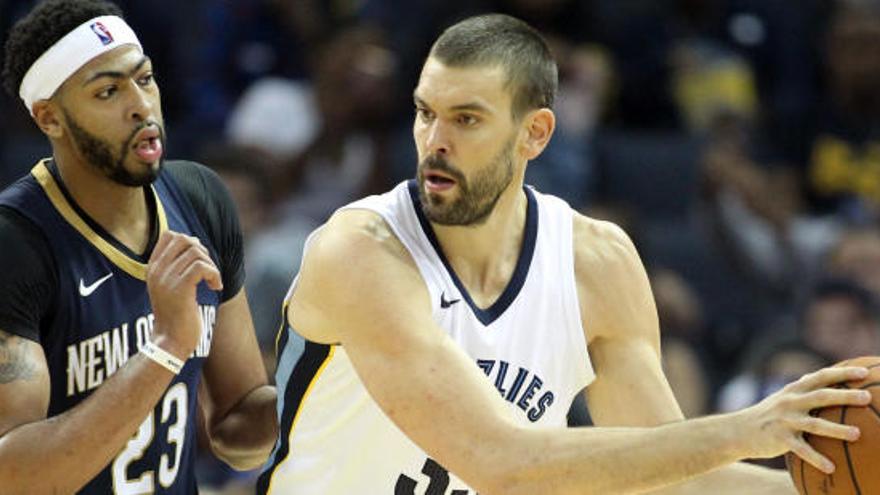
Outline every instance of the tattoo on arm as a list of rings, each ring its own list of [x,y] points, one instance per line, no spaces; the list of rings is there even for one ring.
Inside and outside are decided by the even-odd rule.
[[[35,365],[27,356],[25,339],[5,333],[0,330],[0,385],[9,383],[19,380],[26,380],[35,376]]]

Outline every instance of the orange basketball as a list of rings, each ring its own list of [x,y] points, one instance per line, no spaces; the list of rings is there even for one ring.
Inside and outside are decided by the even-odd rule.
[[[864,389],[872,392],[872,401],[867,407],[830,407],[815,411],[818,417],[841,423],[859,427],[861,432],[860,440],[849,442],[805,434],[805,439],[818,451],[830,459],[836,466],[835,472],[828,476],[791,453],[786,456],[786,462],[794,483],[801,495],[859,495],[880,494],[880,357],[861,357],[836,364],[836,366],[863,366],[869,368],[870,373],[865,379],[841,384],[842,387]]]

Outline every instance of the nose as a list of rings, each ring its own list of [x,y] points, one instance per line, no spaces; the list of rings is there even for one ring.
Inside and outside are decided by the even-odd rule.
[[[136,122],[141,122],[153,117],[154,107],[154,102],[151,95],[146,90],[135,83],[133,85],[132,96],[129,109],[129,117]]]
[[[449,137],[449,132],[447,128],[444,124],[441,119],[435,119],[431,124],[427,130],[426,141],[426,150],[429,155],[437,154],[443,156],[448,155],[451,150],[451,143]]]

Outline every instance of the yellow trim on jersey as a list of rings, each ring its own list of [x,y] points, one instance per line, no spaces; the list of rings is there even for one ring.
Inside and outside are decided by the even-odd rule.
[[[279,346],[282,334],[286,330],[288,326],[287,317],[287,310],[290,303],[290,299],[285,299],[282,304],[281,313],[281,323],[275,337],[275,353],[276,357],[279,356]]]
[[[275,467],[271,476],[268,488],[266,492],[269,495],[273,494],[273,486],[275,479],[275,475],[280,471],[280,467],[288,461],[294,448],[292,438],[299,418],[311,391],[327,366],[333,359],[336,348],[335,344],[330,346],[327,356],[314,375],[302,397],[298,408],[294,416],[288,436],[288,444],[289,446],[287,456],[279,463]]]
[[[145,281],[147,265],[132,258],[117,248],[102,237],[89,226],[72,207],[63,193],[46,165],[47,159],[39,162],[32,168],[31,173],[44,190],[54,207],[63,218],[87,240],[106,256],[109,260],[131,276]],[[151,186],[155,201],[160,234],[168,229],[167,219],[164,208],[155,189]]]

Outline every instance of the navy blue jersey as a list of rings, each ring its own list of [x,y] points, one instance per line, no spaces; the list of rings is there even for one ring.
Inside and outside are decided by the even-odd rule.
[[[50,294],[51,301],[36,305],[45,308],[39,316],[37,338],[45,353],[51,380],[50,417],[66,411],[84,400],[148,341],[154,320],[145,282],[148,254],[137,255],[110,236],[78,207],[68,194],[47,160],[36,164],[31,173],[0,194],[0,207],[10,208],[29,221],[44,236],[52,264],[45,278],[54,279],[55,287],[44,291]],[[196,445],[197,393],[202,366],[210,350],[218,306],[225,300],[224,293],[210,290],[203,281],[196,292],[204,325],[197,349],[136,433],[111,463],[79,492],[86,494],[133,494],[138,493],[189,494],[197,492],[194,467]],[[151,245],[162,231],[169,230],[198,237],[218,267],[224,266],[218,239],[203,216],[167,169],[168,165],[153,185],[144,189],[155,220]],[[10,322],[8,331],[33,338]],[[240,275],[227,290],[240,288]]]

